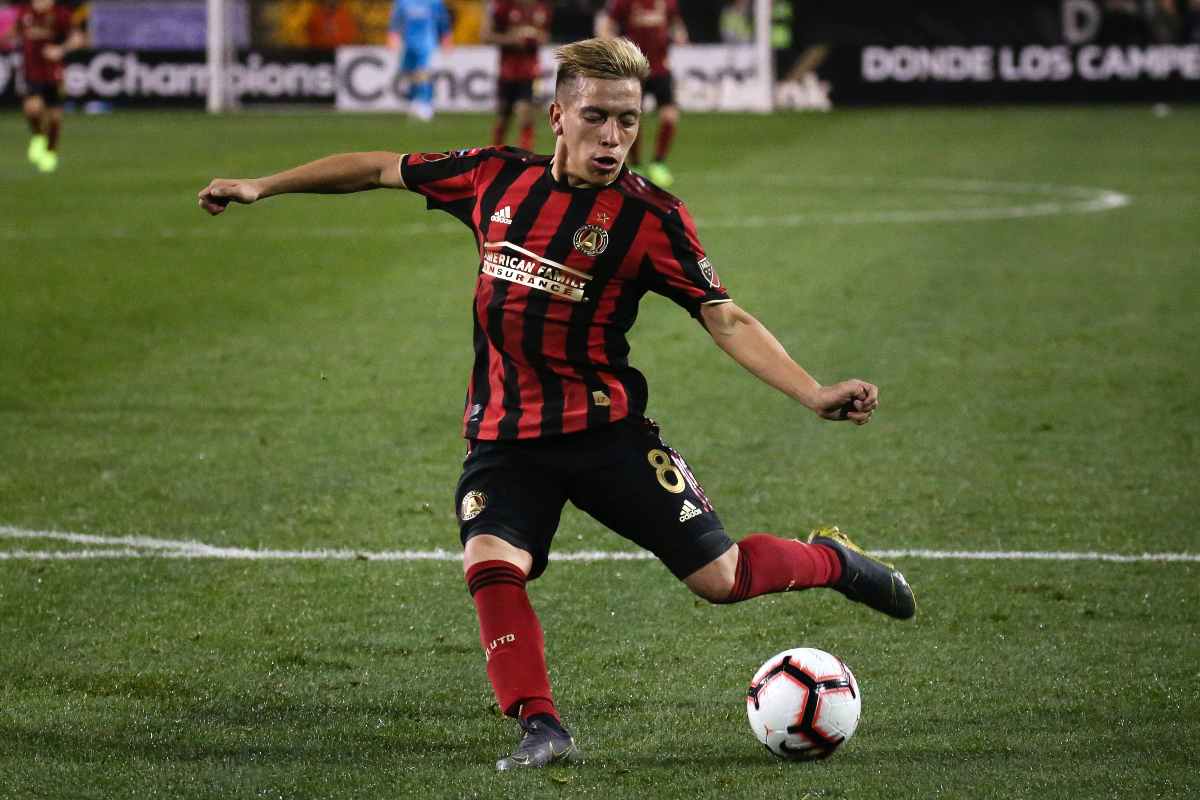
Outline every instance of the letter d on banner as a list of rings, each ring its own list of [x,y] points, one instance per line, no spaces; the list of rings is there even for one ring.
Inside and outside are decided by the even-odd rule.
[[[1064,42],[1075,45],[1093,41],[1100,29],[1102,18],[1102,14],[1096,0],[1063,0],[1062,9],[1062,25]]]

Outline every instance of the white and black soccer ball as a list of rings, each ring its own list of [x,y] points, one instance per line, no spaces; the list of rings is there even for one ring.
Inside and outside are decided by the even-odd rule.
[[[853,736],[860,720],[861,696],[858,685],[851,671],[840,659],[822,650],[811,648],[796,648],[781,652],[766,661],[752,679],[747,696],[747,712],[750,725],[756,737],[775,755],[788,760],[811,760],[827,758]]]

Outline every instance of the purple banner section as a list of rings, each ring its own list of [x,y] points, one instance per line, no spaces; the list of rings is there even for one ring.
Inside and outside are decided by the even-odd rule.
[[[134,49],[144,51],[184,50],[204,50],[206,46],[207,16],[205,0],[97,0],[91,4],[89,27],[93,47],[100,49]],[[233,2],[228,5],[228,24],[233,44],[238,47],[246,47],[249,41],[249,10],[246,2]]]
[[[66,102],[73,104],[101,103],[113,107],[153,107],[200,108],[204,106],[208,84],[208,73],[204,51],[136,51],[98,50],[74,52],[68,57],[63,85]],[[228,72],[234,93],[246,104],[287,103],[332,104],[335,94],[335,66],[332,51],[289,50],[285,51],[242,51]],[[19,53],[0,54],[0,107],[18,103],[17,80],[21,58]]]

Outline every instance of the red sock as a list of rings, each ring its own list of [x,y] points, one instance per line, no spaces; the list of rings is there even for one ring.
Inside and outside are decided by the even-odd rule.
[[[503,145],[506,132],[507,126],[504,122],[499,121],[494,124],[492,139],[492,144],[495,146]]]
[[[534,129],[533,125],[527,125],[522,127],[520,137],[520,148],[528,151],[532,151],[534,146]]]
[[[662,162],[667,158],[676,129],[676,125],[672,122],[662,121],[660,124],[657,135],[655,161]]]
[[[507,715],[524,719],[536,714],[548,714],[559,717],[554,705],[545,661],[543,631],[525,590],[526,577],[521,570],[509,562],[495,560],[478,563],[469,569],[465,577],[479,617],[481,642],[487,659],[487,673],[502,712]]]
[[[841,564],[836,552],[827,546],[780,538],[767,534],[751,534],[738,542],[739,554],[734,585],[725,603],[736,603],[759,595],[831,585],[841,577]]]
[[[51,120],[48,126],[47,135],[47,147],[49,151],[55,151],[58,143],[60,127],[60,123],[55,120]]]
[[[30,130],[33,135],[39,135],[43,133],[40,115],[27,115],[26,117]]]

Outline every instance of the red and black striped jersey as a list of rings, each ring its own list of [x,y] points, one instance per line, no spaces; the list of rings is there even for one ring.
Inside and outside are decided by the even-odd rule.
[[[624,168],[615,182],[601,188],[573,188],[553,178],[550,157],[505,147],[405,155],[400,166],[406,187],[427,197],[427,208],[447,211],[475,233],[480,259],[474,299],[474,362],[464,411],[464,436],[469,439],[502,440],[533,438],[575,432],[645,413],[648,393],[645,377],[629,364],[627,334],[636,319],[639,301],[648,290],[666,296],[697,317],[703,304],[730,301],[698,239],[692,219],[683,202]]]
[[[541,0],[518,2],[514,0],[495,0],[491,9],[493,30],[497,33],[509,33],[522,28],[549,33],[554,11],[550,4]],[[505,81],[516,81],[535,80],[540,76],[539,45],[535,38],[530,38],[519,44],[501,45],[500,50],[499,79]]]
[[[45,57],[44,50],[47,45],[61,45],[68,41],[73,27],[71,9],[56,4],[43,11],[35,11],[31,4],[20,8],[14,28],[23,41],[23,75],[27,83],[56,83],[63,81],[64,65],[62,60],[50,60]]]
[[[629,38],[643,51],[650,63],[651,75],[656,77],[669,74],[668,54],[671,43],[672,28],[681,21],[677,0],[607,0],[606,13],[617,25],[621,35]]]

